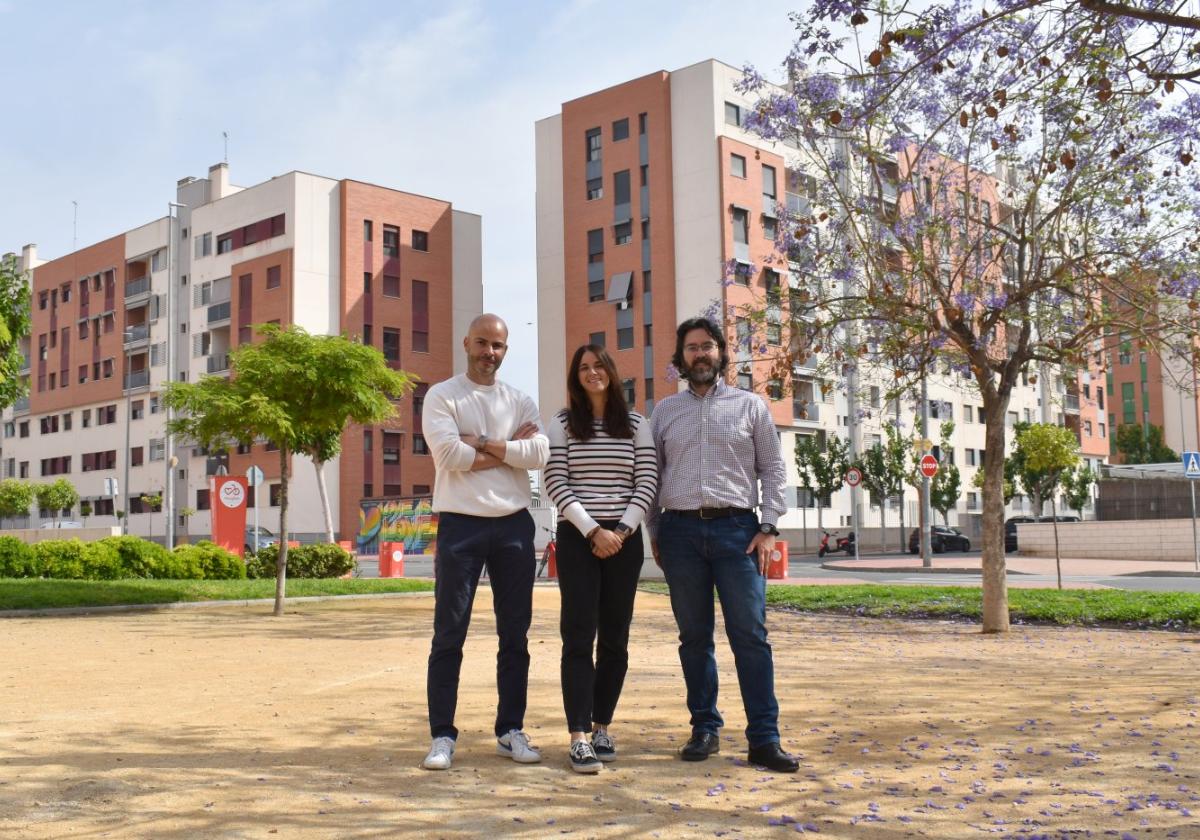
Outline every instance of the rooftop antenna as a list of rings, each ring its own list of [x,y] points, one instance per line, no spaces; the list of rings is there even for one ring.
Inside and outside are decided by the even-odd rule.
[[[222,134],[224,142],[224,163],[228,164],[228,136],[229,136],[227,131],[223,131]]]
[[[72,253],[77,249],[77,227],[78,203],[76,200],[72,200],[73,208],[73,230]]]

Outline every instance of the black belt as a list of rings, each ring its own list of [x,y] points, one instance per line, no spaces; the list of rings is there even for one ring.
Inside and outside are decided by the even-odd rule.
[[[668,510],[667,512],[687,518],[697,518],[702,520],[725,518],[753,513],[753,509],[729,507],[709,507],[691,510]]]

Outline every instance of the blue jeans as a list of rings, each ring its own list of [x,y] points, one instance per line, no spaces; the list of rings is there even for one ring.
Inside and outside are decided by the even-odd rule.
[[[664,511],[658,527],[658,547],[680,636],[679,655],[684,676],[693,734],[717,734],[724,722],[717,708],[718,680],[714,641],[715,614],[713,588],[717,591],[735,664],[747,721],[746,735],[751,749],[779,741],[778,706],[774,691],[773,659],[765,624],[765,578],[759,573],[756,556],[746,554],[747,547],[758,532],[758,520],[754,514],[706,520],[685,517]]]
[[[434,632],[428,664],[427,691],[431,736],[456,738],[459,730],[454,726],[463,647],[469,627],[474,598],[484,567],[488,570],[499,642],[497,665],[498,702],[495,729],[497,736],[522,727],[526,708],[529,662],[527,634],[531,622],[535,561],[533,543],[535,524],[526,509],[504,517],[479,517],[453,513],[440,513],[435,560],[435,591]]]

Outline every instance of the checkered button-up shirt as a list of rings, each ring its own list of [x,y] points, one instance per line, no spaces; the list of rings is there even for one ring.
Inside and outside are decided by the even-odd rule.
[[[651,430],[658,455],[660,472],[658,499],[645,523],[652,538],[656,537],[659,509],[692,510],[704,507],[728,507],[751,508],[760,507],[760,522],[775,525],[786,510],[785,496],[786,472],[775,427],[763,399],[718,380],[702,398],[689,389],[666,398],[655,406],[651,421]]]

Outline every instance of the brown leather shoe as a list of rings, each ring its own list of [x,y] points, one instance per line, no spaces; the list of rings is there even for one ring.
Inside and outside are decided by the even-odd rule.
[[[798,760],[790,754],[783,752],[778,741],[757,747],[750,747],[748,758],[751,764],[761,766],[774,771],[784,773],[792,773],[797,772],[799,765]]]
[[[680,757],[686,761],[704,761],[708,756],[719,752],[719,740],[717,735],[710,733],[694,733],[691,738],[679,751]]]

